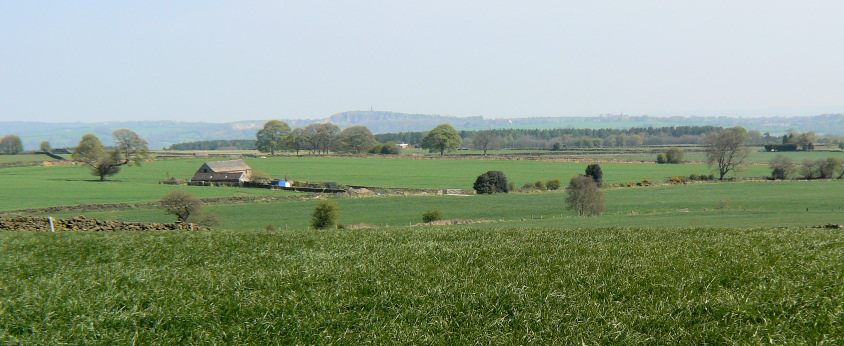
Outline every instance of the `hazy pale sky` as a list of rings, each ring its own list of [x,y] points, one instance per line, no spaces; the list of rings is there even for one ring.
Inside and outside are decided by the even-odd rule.
[[[844,112],[844,1],[284,1],[30,1],[0,0],[0,121],[51,121],[173,120],[223,122],[240,120],[322,118],[342,111],[375,109],[409,113],[491,117],[588,116],[603,114],[783,116]]]

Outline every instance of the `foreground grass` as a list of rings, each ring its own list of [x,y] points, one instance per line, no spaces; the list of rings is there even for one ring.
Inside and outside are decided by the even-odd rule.
[[[411,344],[650,343],[654,344],[751,343],[841,343],[844,339],[844,243],[838,230],[806,229],[552,229],[524,229],[382,228],[370,230],[301,232],[233,231],[184,233],[47,233],[7,232],[0,235],[0,343],[143,344],[220,343],[230,344],[399,343]]]

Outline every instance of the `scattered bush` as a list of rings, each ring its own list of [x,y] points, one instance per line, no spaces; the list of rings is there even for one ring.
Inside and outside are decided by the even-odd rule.
[[[722,198],[716,206],[716,209],[721,210],[721,209],[725,209],[729,207],[730,200],[726,198]]]
[[[534,188],[538,190],[545,190],[546,188],[545,184],[544,182],[540,180],[541,181],[536,181],[534,184]]]
[[[551,179],[553,180],[549,180],[546,184],[546,186],[548,190],[558,190],[562,188],[562,184],[560,180],[558,179]]]
[[[644,179],[641,181],[636,183],[637,186],[649,186],[653,185],[651,181],[648,179]]]
[[[263,171],[257,170],[253,170],[252,173],[251,181],[258,183],[268,183],[272,180],[271,176],[267,173]]]
[[[502,192],[505,193],[509,192],[509,185],[506,177],[502,171],[489,171],[479,176],[478,176],[473,186],[477,194],[489,194]]]
[[[191,214],[199,212],[202,206],[202,201],[193,195],[185,191],[179,190],[169,191],[161,200],[160,205],[165,211],[165,213],[177,216],[179,222],[186,222],[191,215]]]
[[[663,164],[667,162],[667,158],[666,158],[665,154],[661,153],[660,152],[657,156],[656,162],[659,164]]]
[[[708,174],[710,175],[705,174],[701,174],[699,175],[695,173],[691,173],[688,179],[688,180],[695,181],[711,181],[715,179],[713,174]]]
[[[682,163],[685,154],[683,150],[679,148],[673,147],[675,148],[670,148],[666,151],[665,155],[666,163],[675,164],[677,164]]]
[[[794,173],[795,169],[795,165],[791,159],[781,154],[777,154],[774,158],[771,159],[769,166],[772,170],[771,178],[776,180],[779,179],[781,180],[788,179],[788,177]]]
[[[689,179],[684,177],[675,176],[670,178],[669,183],[673,185],[676,184],[685,184],[689,182]]]
[[[314,210],[311,221],[311,226],[317,229],[325,229],[335,225],[339,216],[339,207],[336,201],[329,199],[321,202]]]
[[[440,211],[438,210],[432,210],[426,212],[422,214],[422,218],[424,223],[428,223],[434,221],[438,221],[442,220],[442,215]]]
[[[175,177],[172,177],[159,181],[159,184],[174,185],[183,185],[187,184],[187,180],[181,179]]]
[[[199,212],[191,215],[186,222],[197,224],[203,226],[209,227],[218,226],[222,224],[223,220],[218,214],[212,213]]]

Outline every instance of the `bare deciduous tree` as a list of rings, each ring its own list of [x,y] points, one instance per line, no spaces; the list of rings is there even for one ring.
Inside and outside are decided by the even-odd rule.
[[[707,164],[711,167],[716,165],[719,173],[719,180],[723,180],[724,176],[730,172],[737,172],[744,160],[749,155],[749,151],[746,145],[747,138],[746,131],[743,127],[739,126],[716,132],[712,132],[707,135],[704,140],[704,149]]]
[[[566,199],[567,209],[573,210],[577,212],[579,216],[597,216],[602,214],[605,209],[605,205],[603,197],[603,193],[599,188],[596,182],[591,177],[579,175],[572,178],[567,189],[568,196]]]

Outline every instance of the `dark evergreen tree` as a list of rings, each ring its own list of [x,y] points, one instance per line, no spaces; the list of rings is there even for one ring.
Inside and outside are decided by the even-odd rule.
[[[596,183],[599,187],[601,187],[603,182],[603,175],[601,167],[597,164],[592,164],[588,165],[585,171],[585,175],[592,178]]]
[[[489,194],[501,192],[505,193],[509,192],[509,188],[507,179],[503,172],[499,171],[489,171],[477,177],[473,186],[475,191],[479,194]]]

